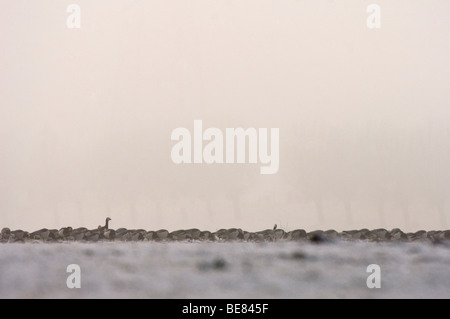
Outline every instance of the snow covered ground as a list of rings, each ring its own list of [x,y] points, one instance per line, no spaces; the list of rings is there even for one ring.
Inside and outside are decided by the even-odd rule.
[[[88,243],[45,244],[0,244],[0,298],[213,298],[388,298],[407,297],[430,298],[450,298],[450,246],[414,243],[392,244],[381,244],[357,242],[343,242],[320,245],[292,242],[270,243],[231,243],[185,242],[158,243],[154,242],[124,243]],[[78,264],[81,268],[81,289],[67,289],[66,280],[69,275],[66,271],[68,264]],[[369,264],[378,264],[381,268],[381,289],[369,289],[366,284]]]

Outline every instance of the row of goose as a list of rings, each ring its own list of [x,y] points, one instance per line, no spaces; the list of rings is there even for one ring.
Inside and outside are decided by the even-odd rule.
[[[385,229],[367,230],[368,229],[338,232],[334,230],[306,232],[305,230],[300,229],[287,232],[281,229],[269,229],[257,232],[248,232],[237,228],[223,229],[213,232],[196,229],[179,230],[170,232],[164,229],[153,231],[147,231],[142,229],[130,230],[123,228],[115,230],[107,228],[100,228],[92,230],[85,228],[75,228],[67,227],[59,229],[42,229],[30,233],[22,230],[11,230],[7,228],[3,228],[0,235],[0,242],[27,242],[40,241],[47,242],[80,241],[90,242],[105,241],[252,241],[256,242],[271,241],[310,241],[316,243],[336,241],[336,240],[355,241],[385,242],[396,241],[411,242],[415,241],[436,243],[450,240],[450,230],[444,231],[420,231],[413,233],[405,233],[398,229],[389,231]]]

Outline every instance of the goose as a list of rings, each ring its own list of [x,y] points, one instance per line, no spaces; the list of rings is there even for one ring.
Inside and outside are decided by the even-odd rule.
[[[187,237],[186,231],[184,230],[178,230],[174,231],[169,234],[169,238],[176,241],[179,240],[185,240]]]
[[[445,240],[450,240],[450,230],[445,230],[447,231],[443,231],[443,236]]]
[[[132,240],[130,241],[139,241],[144,239],[144,235],[140,231],[136,231],[134,232],[133,232],[130,239]]]
[[[12,241],[23,241],[29,237],[29,233],[22,230],[16,230],[11,232],[11,238],[9,238],[14,240]]]
[[[225,229],[220,229],[218,230],[213,234],[215,239],[218,240],[223,240],[228,239],[227,232],[227,230]]]
[[[166,239],[168,238],[169,234],[168,230],[164,229],[159,229],[161,230],[156,231],[156,234],[157,238],[161,240]]]
[[[334,241],[339,239],[339,234],[336,230],[330,229],[324,232],[324,233],[328,239],[328,240],[333,241]],[[370,235],[370,231],[369,233],[368,231],[366,236],[368,236]]]
[[[275,229],[277,230],[273,230],[272,239],[275,240],[280,240],[285,238],[286,234],[284,230],[282,229]]]
[[[259,238],[260,236],[258,235],[261,235],[264,241],[272,241],[273,237],[272,235],[273,235],[274,230],[272,229],[265,229],[267,230],[259,231],[257,233]]]
[[[79,233],[75,233],[74,232],[73,237],[75,241],[79,241],[83,240],[85,233],[83,232],[77,232]]]
[[[116,230],[116,235],[119,236],[119,235],[122,236],[128,232],[129,231],[125,228],[120,228]]]
[[[302,229],[295,229],[297,230],[290,231],[287,236],[288,240],[302,240],[306,239],[307,235],[306,231]]]
[[[48,229],[44,228],[30,234],[30,238],[45,241],[47,241],[50,234],[50,232]]]
[[[329,241],[324,232],[320,230],[316,230],[316,231],[309,232],[307,235],[307,239],[311,240],[309,241],[315,244],[319,244],[324,243]]]
[[[75,234],[82,233],[86,233],[84,232],[88,231],[88,229],[84,227],[80,227],[82,228],[77,228],[73,230],[73,233]]]
[[[199,236],[200,240],[215,240],[214,235],[209,231],[202,231]]]
[[[95,231],[95,232],[90,233],[89,235],[85,235],[84,238],[87,241],[95,242],[99,240],[100,238],[100,233],[99,233]]]
[[[104,231],[109,229],[109,221],[111,221],[111,218],[107,217],[106,219],[105,226],[101,227],[103,226],[98,226],[98,230],[102,232],[104,232]]]
[[[0,239],[1,239],[5,241],[9,240],[11,231],[9,228],[6,227],[1,230],[1,234]]]
[[[104,238],[108,239],[109,240],[114,240],[116,235],[116,232],[115,231],[111,229],[106,229],[108,230],[105,230],[103,234]]]
[[[264,241],[264,236],[261,232],[258,232],[254,233],[250,233],[249,240],[253,241],[258,242]]]
[[[79,241],[83,240],[83,239],[85,235],[88,231],[88,229],[83,227],[82,228],[78,228],[73,230],[72,235],[74,239],[74,240]]]
[[[48,239],[53,241],[57,241],[59,238],[59,231],[56,229],[51,229],[50,228],[49,233]]]
[[[64,227],[66,228],[61,228],[58,233],[61,238],[64,238],[70,236],[73,230],[72,227]]]
[[[154,240],[156,235],[156,232],[152,231],[149,231],[144,235],[144,239],[148,241]]]
[[[117,231],[116,229],[115,240],[126,241],[129,236],[129,231],[127,229],[123,228],[119,228]]]
[[[193,228],[195,229],[190,229],[186,230],[186,232],[188,236],[189,238],[190,236],[190,239],[194,240],[198,240],[200,236],[201,232],[199,229],[197,229]]]
[[[222,239],[225,240],[231,241],[239,239],[243,239],[243,231],[240,229],[233,228],[226,230],[225,236],[222,236]]]

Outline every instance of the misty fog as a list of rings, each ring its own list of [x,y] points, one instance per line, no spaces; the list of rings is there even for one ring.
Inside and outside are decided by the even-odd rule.
[[[253,231],[277,226],[286,229],[400,228],[408,230],[449,228],[450,223],[450,22],[448,1],[377,1],[381,8],[381,29],[371,30],[366,27],[366,1],[175,0],[171,1],[77,1],[81,8],[81,29],[68,29],[66,8],[71,2],[0,0],[0,226],[27,230],[68,226],[98,227],[109,215],[112,228],[174,229],[195,227],[209,230],[237,227]],[[171,159],[171,132],[178,127],[193,129],[194,120],[202,120],[204,127],[280,128],[280,157],[278,174],[260,175],[258,164],[174,164]]]

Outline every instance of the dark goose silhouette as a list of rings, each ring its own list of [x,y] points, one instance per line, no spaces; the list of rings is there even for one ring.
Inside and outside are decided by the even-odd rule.
[[[11,231],[9,228],[6,227],[1,230],[0,238],[1,242],[6,242],[8,241],[10,237]]]
[[[73,230],[73,228],[71,227],[64,227],[66,228],[61,228],[58,233],[60,238],[65,238],[71,235]]]
[[[104,231],[109,229],[109,221],[111,221],[111,218],[107,217],[105,222],[105,226],[101,227],[102,226],[98,226],[98,230],[102,232],[104,232]]]

